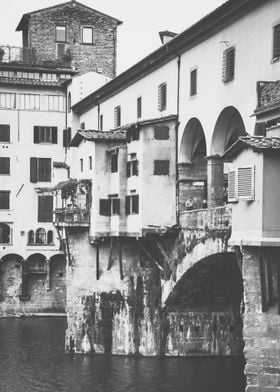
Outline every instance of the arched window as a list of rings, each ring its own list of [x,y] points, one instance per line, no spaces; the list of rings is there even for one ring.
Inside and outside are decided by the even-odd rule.
[[[11,231],[10,226],[4,223],[0,223],[0,243],[3,244],[9,244],[10,242],[10,237]]]
[[[47,234],[47,242],[48,244],[52,244],[53,242],[53,231],[49,230]]]
[[[72,107],[71,100],[71,92],[69,92],[68,95],[68,102],[67,103],[68,113],[71,113],[71,105]]]
[[[45,229],[41,228],[40,228],[36,230],[36,244],[45,244],[46,242],[46,233]]]
[[[28,233],[28,244],[34,244],[34,231],[32,230],[31,229]]]

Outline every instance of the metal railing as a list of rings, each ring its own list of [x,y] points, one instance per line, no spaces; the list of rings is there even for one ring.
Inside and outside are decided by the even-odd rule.
[[[19,47],[7,45],[1,45],[0,43],[0,63],[14,63],[12,62],[18,63],[33,64],[36,62],[35,51],[34,49],[27,47]]]

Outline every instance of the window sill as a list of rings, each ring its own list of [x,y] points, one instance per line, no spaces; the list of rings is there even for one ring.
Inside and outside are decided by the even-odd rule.
[[[30,244],[32,243],[27,243],[26,246],[35,247],[42,247],[40,246],[44,247],[51,246],[55,246],[55,244],[53,243],[48,244],[40,243]]]
[[[95,43],[87,43],[81,42],[81,45],[90,46],[95,46]]]

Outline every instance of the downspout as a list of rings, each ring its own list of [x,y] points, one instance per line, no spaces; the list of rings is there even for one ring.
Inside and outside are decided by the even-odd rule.
[[[177,62],[177,114],[177,120],[175,129],[176,135],[175,146],[176,150],[175,155],[175,163],[176,167],[175,172],[175,178],[176,206],[176,224],[179,225],[179,183],[178,162],[178,147],[179,143],[178,138],[178,129],[180,124],[179,120],[180,102],[180,86],[181,66],[181,55],[178,55]]]
[[[98,112],[98,130],[100,130],[100,104],[98,104],[98,110],[97,108]]]

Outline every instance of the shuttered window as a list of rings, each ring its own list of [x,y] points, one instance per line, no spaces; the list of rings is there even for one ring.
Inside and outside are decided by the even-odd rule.
[[[119,172],[118,171],[118,153],[112,153],[111,156],[111,173]]]
[[[190,72],[190,96],[193,96],[197,94],[197,69],[195,69]]]
[[[51,159],[49,158],[36,158],[32,157],[31,159],[30,157],[30,180],[32,183],[41,182],[50,182],[51,180]]]
[[[9,175],[10,173],[10,158],[8,157],[0,157],[0,174],[5,175]]]
[[[57,127],[43,126],[34,126],[34,143],[48,143],[57,144]]]
[[[155,160],[154,163],[154,175],[169,175],[169,160]]]
[[[10,125],[8,124],[0,124],[0,142],[10,142]]]
[[[163,111],[166,110],[167,104],[167,87],[166,83],[163,83],[158,86],[158,109],[159,111]]]
[[[118,106],[114,108],[114,127],[119,127],[121,124],[121,108],[122,107]]]
[[[233,202],[237,201],[236,183],[236,170],[230,170],[228,173],[228,202]]]
[[[142,97],[138,97],[137,100],[137,118],[141,118],[142,114]]]
[[[133,141],[138,141],[140,136],[139,131],[140,130],[136,127],[131,127],[127,132],[127,142],[129,143]]]
[[[9,210],[10,208],[10,191],[0,191],[0,209],[5,209]]]
[[[66,42],[66,27],[64,26],[56,26],[56,42]]]
[[[138,168],[138,160],[135,159],[127,162],[127,177],[136,176],[138,176],[139,173]]]
[[[161,125],[163,126],[155,126],[154,129],[154,138],[158,140],[168,140],[169,138],[169,127],[167,126]]]
[[[234,79],[235,71],[235,48],[233,47],[226,49],[223,54],[223,82],[225,83],[230,81]]]
[[[53,197],[51,196],[38,196],[38,222],[52,222],[53,218]]]
[[[126,196],[125,203],[125,211],[126,215],[133,214],[138,214],[139,212],[139,195],[132,195],[130,196]]]
[[[100,199],[99,204],[99,214],[105,216],[110,216],[111,214],[111,200],[109,199]]]
[[[63,130],[63,147],[68,147],[69,143],[70,145],[71,139],[71,128],[68,128]]]
[[[237,195],[239,199],[253,200],[254,198],[254,166],[246,166],[242,167],[237,168]]]
[[[273,32],[273,60],[275,60],[279,59],[280,55],[280,24],[278,24],[278,25],[274,27]]]

